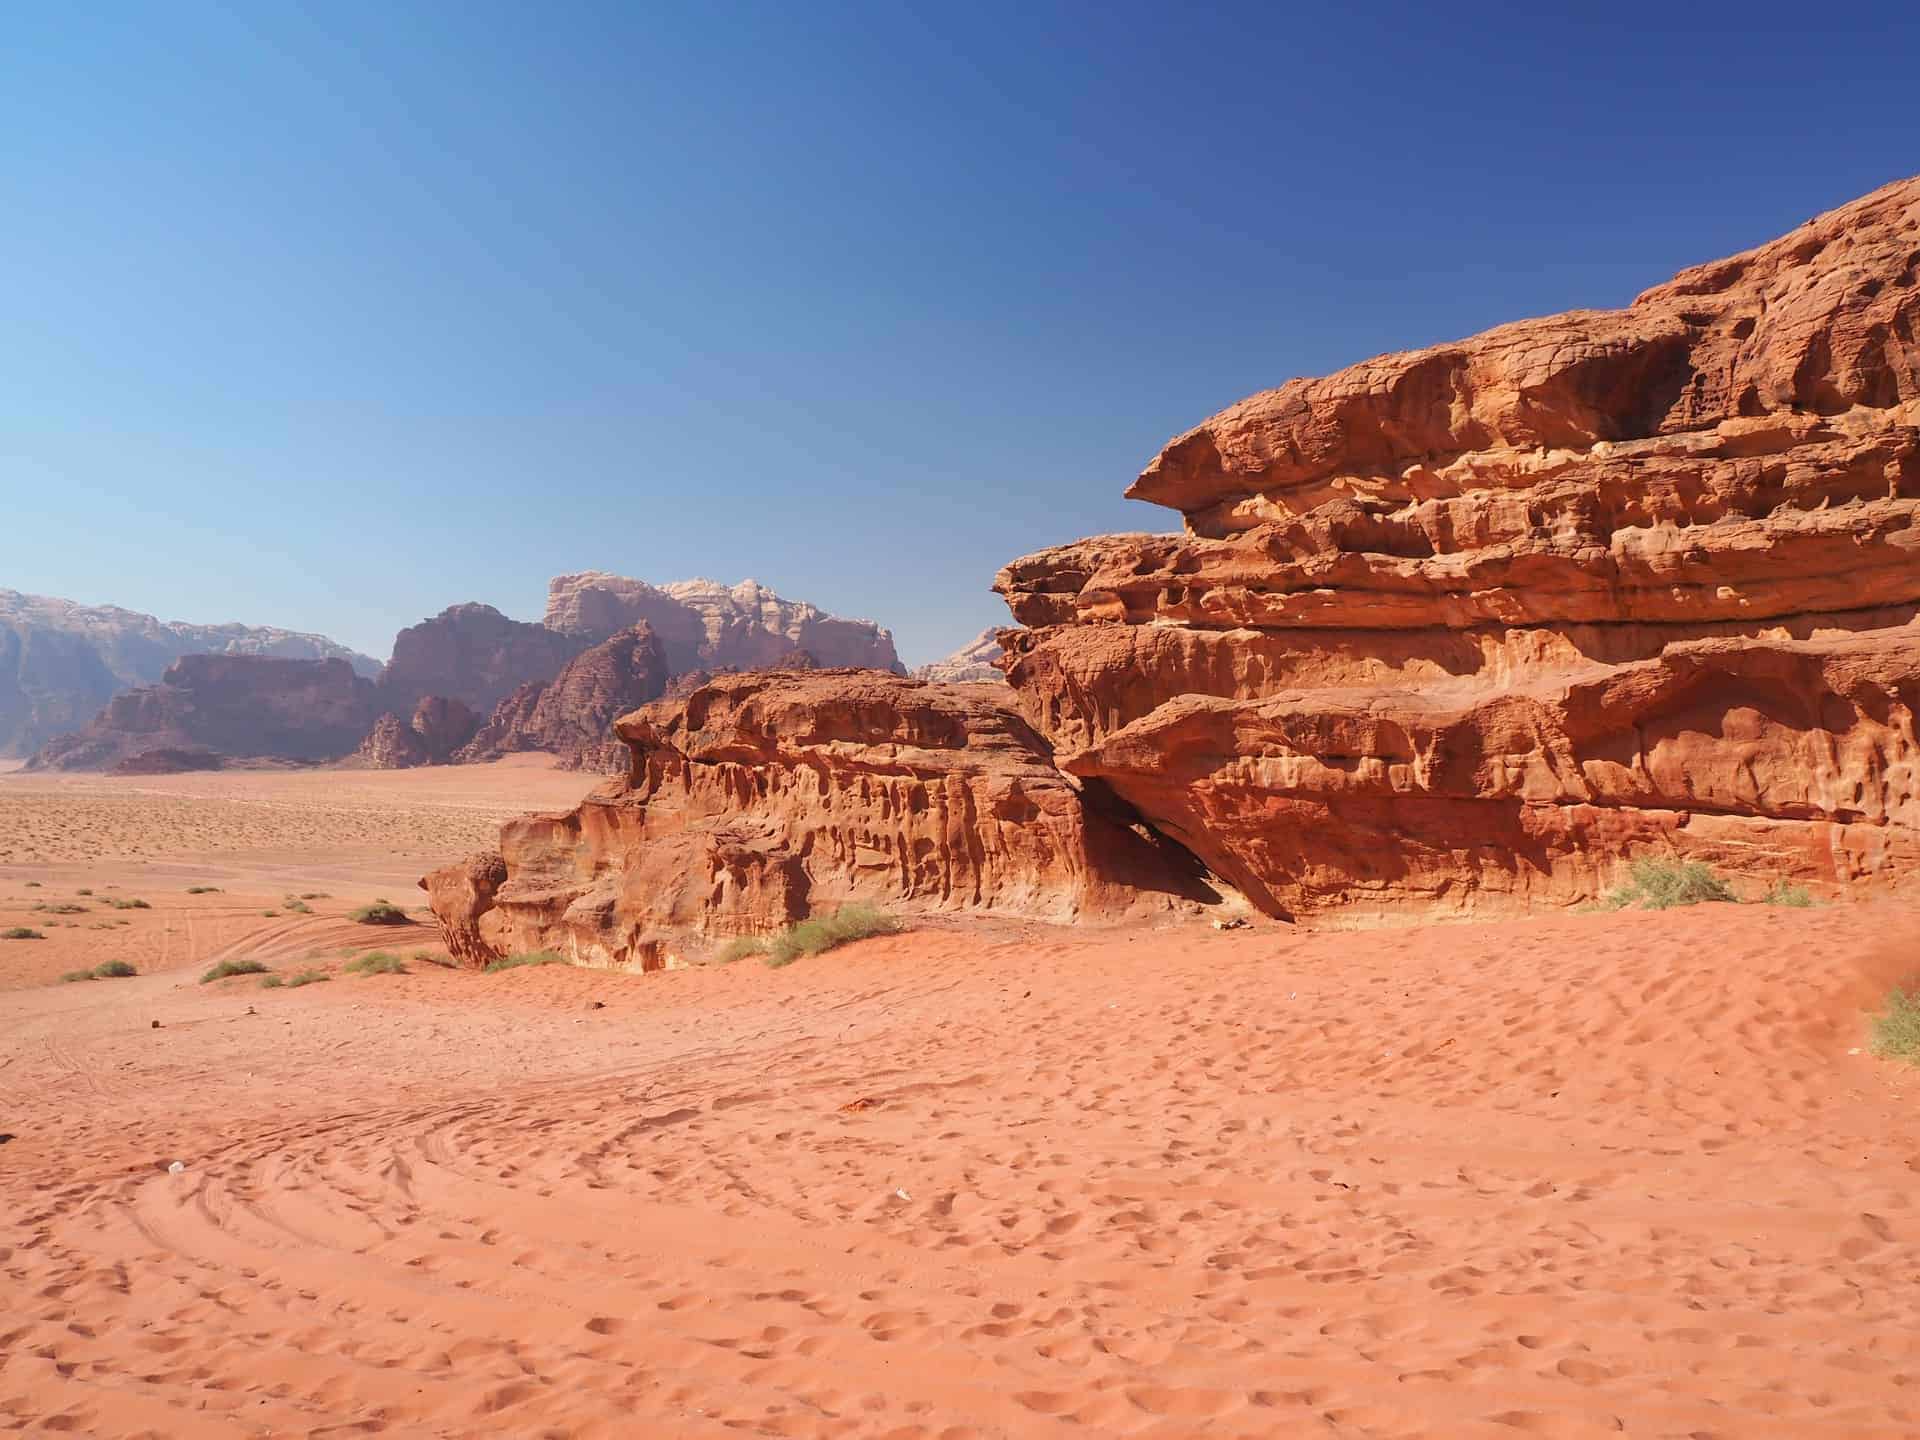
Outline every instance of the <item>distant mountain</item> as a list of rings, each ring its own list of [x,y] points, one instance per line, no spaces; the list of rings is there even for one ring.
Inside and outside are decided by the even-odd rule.
[[[1002,651],[996,637],[998,627],[988,627],[967,645],[941,660],[917,667],[912,672],[915,678],[949,683],[964,682],[1004,682],[1005,677],[992,663],[1001,656]]]
[[[341,659],[363,678],[378,675],[380,663],[322,636],[269,627],[234,624],[204,625],[160,621],[156,617],[111,606],[92,606],[0,588],[0,757],[30,756],[49,738],[85,727],[115,696],[137,686],[158,683],[172,662],[188,654],[246,655],[290,659]]]
[[[557,576],[550,583],[545,626],[596,643],[645,621],[662,643],[670,672],[746,670],[775,664],[802,649],[824,667],[864,667],[904,674],[890,632],[871,621],[842,619],[803,601],[789,601],[750,578],[730,587],[704,578],[659,585],[603,572],[585,572]]]

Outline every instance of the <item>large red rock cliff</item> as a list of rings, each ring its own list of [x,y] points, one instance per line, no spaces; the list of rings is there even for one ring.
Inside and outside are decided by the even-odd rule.
[[[490,761],[515,752],[538,751],[556,755],[559,767],[615,773],[627,770],[627,749],[614,732],[614,722],[624,713],[659,698],[666,691],[668,676],[664,650],[651,628],[643,622],[587,650],[567,663],[551,682],[524,684],[500,702],[485,725],[454,756],[462,762]]]
[[[1757,250],[1687,271],[1617,312],[1586,311],[1508,325],[1462,342],[1378,359],[1245,399],[1169,444],[1127,493],[1181,510],[1184,536],[1105,536],[1014,561],[996,583],[1026,629],[1002,634],[1019,703],[1070,774],[1105,782],[1270,913],[1466,910],[1588,898],[1628,853],[1671,850],[1753,875],[1839,883],[1884,878],[1920,858],[1920,787],[1912,730],[1920,664],[1920,179],[1889,186]]]

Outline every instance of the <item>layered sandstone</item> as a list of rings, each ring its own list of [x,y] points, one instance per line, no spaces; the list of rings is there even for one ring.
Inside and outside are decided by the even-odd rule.
[[[455,757],[462,761],[488,761],[513,753],[536,751],[556,755],[560,767],[614,773],[627,770],[627,751],[612,728],[618,716],[663,696],[668,682],[667,662],[661,643],[648,624],[641,623],[592,647],[568,662],[551,682],[524,684],[500,702],[488,720]]]
[[[621,718],[614,729],[631,755],[628,776],[608,783],[569,814],[528,817],[503,826],[499,858],[480,857],[423,879],[450,945],[472,964],[517,951],[556,948],[579,964],[651,970],[700,956],[730,936],[765,933],[841,902],[867,901],[914,913],[963,910],[1056,920],[1160,913],[1217,899],[1187,854],[1143,832],[1099,784],[1076,785],[1054,768],[1046,745],[1012,709],[1004,687],[933,685],[878,671],[837,669],[725,675],[682,698],[658,702]]]
[[[1920,556],[1920,179],[1889,186],[1755,251],[1684,272],[1619,312],[1586,311],[1508,325],[1462,342],[1383,358],[1250,397],[1169,444],[1127,493],[1181,510],[1186,534],[1103,536],[1014,561],[995,584],[1025,629],[1005,632],[1006,671],[1025,713],[1070,774],[1105,783],[1270,913],[1466,910],[1590,898],[1626,854],[1675,851],[1758,877],[1789,876],[1833,885],[1886,878],[1920,857],[1914,741]]]
[[[295,660],[243,655],[188,655],[172,663],[157,685],[140,687],[114,697],[84,729],[49,742],[33,757],[32,766],[68,770],[120,768],[125,774],[180,767],[180,756],[192,757],[193,768],[203,768],[213,757],[320,762],[352,753],[377,714],[375,686],[342,659]]]
[[[462,701],[442,696],[429,696],[421,700],[408,721],[391,711],[382,713],[355,753],[356,762],[371,768],[396,769],[450,763],[458,750],[470,741],[481,727],[480,717]]]
[[[780,666],[793,651],[805,651],[823,666],[873,668],[903,673],[889,632],[870,621],[841,619],[803,601],[790,601],[750,579],[732,587],[701,579],[658,585],[597,571],[555,576],[550,582],[545,623],[550,629],[595,643],[642,622],[650,626],[662,642],[671,674],[741,671]]]

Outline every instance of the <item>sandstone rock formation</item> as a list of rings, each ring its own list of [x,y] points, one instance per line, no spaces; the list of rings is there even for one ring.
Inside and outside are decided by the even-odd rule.
[[[804,650],[824,666],[868,667],[903,673],[890,633],[869,621],[840,619],[806,602],[788,601],[750,579],[730,588],[708,580],[693,580],[658,586],[600,571],[557,576],[551,581],[545,623],[550,629],[596,642],[645,621],[661,639],[671,673],[743,671],[777,666],[794,651]]]
[[[1920,860],[1920,782],[1913,725],[1920,675],[1920,179],[1889,186],[1759,249],[1684,272],[1618,312],[1587,311],[1507,325],[1460,343],[1377,359],[1245,399],[1169,444],[1127,493],[1181,510],[1187,534],[1103,536],[1014,561],[996,583],[1026,629],[1002,634],[1021,708],[1070,774],[1105,783],[1272,915],[1466,910],[1590,898],[1625,854],[1674,852],[1750,875],[1840,884],[1886,877]]]
[[[384,708],[396,714],[407,714],[428,695],[458,700],[483,715],[522,684],[551,680],[568,661],[592,643],[577,636],[562,634],[541,624],[512,620],[491,606],[466,602],[398,632],[390,660],[379,681]]]
[[[449,763],[460,748],[469,742],[481,727],[480,717],[462,701],[440,696],[429,696],[419,701],[409,722],[390,711],[382,713],[355,753],[355,761],[370,768],[395,769]]]
[[[560,767],[623,774],[627,768],[627,749],[613,733],[617,717],[661,697],[667,686],[667,664],[662,646],[650,627],[643,622],[617,634],[571,660],[551,682],[524,684],[498,704],[487,722],[456,757],[463,761],[487,761],[515,752],[540,751],[558,756]]]
[[[881,672],[840,669],[726,675],[680,700],[662,701],[625,716],[614,727],[632,756],[629,776],[605,785],[569,814],[526,817],[503,826],[499,857],[483,856],[422,879],[452,949],[472,964],[517,951],[555,948],[584,965],[653,970],[701,953],[725,937],[766,932],[843,901],[873,901],[909,911],[971,910],[1060,920],[1155,913],[1217,900],[1188,855],[1144,833],[1098,784],[1076,788],[1050,762],[1046,746],[1013,711],[1004,687],[933,685]]]
[[[337,758],[352,751],[376,715],[375,686],[342,659],[292,660],[243,655],[187,655],[172,663],[158,683],[115,696],[84,730],[52,740],[32,758],[33,767],[72,770],[120,767],[135,774],[155,767],[177,767],[177,760],[158,751],[239,759],[266,758],[314,762]]]
[[[155,617],[109,606],[83,606],[67,600],[0,589],[0,758],[29,755],[53,737],[83,727],[115,695],[139,685],[157,683],[169,665],[184,655],[196,653],[249,654],[298,659],[341,658],[366,677],[379,673],[379,663],[321,636],[265,627],[234,624],[204,625],[159,621]]]
[[[916,678],[945,683],[1004,683],[1004,677],[997,664],[1002,654],[996,628],[990,627],[979,634],[973,641],[941,660],[917,667],[912,672]]]
[[[1919,179],[1889,186],[1757,250],[1687,271],[1620,310],[1531,320],[1253,396],[1170,443],[1128,492],[1181,510],[1184,534],[1101,536],[1013,561],[995,582],[1022,627],[998,634],[1011,689],[910,682],[853,670],[724,677],[620,720],[633,768],[571,813],[508,823],[500,852],[423,880],[449,934],[470,958],[552,945],[588,963],[655,968],[730,933],[759,932],[845,899],[1067,918],[1208,901],[1216,877],[1273,917],[1427,916],[1593,899],[1625,858],[1654,853],[1708,861],[1748,886],[1793,879],[1835,890],[1920,869],[1920,189]],[[558,586],[556,618],[585,626],[605,587]]]

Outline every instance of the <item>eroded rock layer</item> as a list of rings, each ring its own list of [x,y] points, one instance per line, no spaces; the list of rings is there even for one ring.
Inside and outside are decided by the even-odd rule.
[[[650,970],[699,956],[730,936],[765,933],[837,904],[866,900],[913,913],[967,910],[1058,920],[1156,914],[1218,900],[1188,854],[1144,832],[1098,782],[1075,785],[1053,767],[1047,746],[1014,711],[1003,686],[933,685],[879,671],[840,669],[731,675],[621,717],[615,730],[631,754],[629,775],[602,787],[572,812],[507,822],[497,863],[483,856],[422,880],[450,942],[471,964],[518,951],[557,949],[580,964]]]
[[[500,702],[485,725],[461,749],[456,758],[468,762],[493,760],[511,753],[539,751],[555,755],[560,767],[615,773],[626,770],[627,751],[612,729],[617,717],[662,696],[668,680],[665,652],[650,627],[643,623],[621,632],[570,660],[551,682],[525,684]]]
[[[1382,358],[1246,399],[1169,444],[1128,492],[1181,510],[1186,534],[1102,536],[1014,561],[995,583],[1025,629],[1003,632],[1006,670],[1024,712],[1070,774],[1101,780],[1271,914],[1464,909],[1589,898],[1627,855],[1653,850],[1707,858],[1738,873],[1840,884],[1895,876],[1915,858],[1914,707],[1920,559],[1920,179],[1889,186],[1762,248],[1687,271],[1618,312],[1586,311],[1508,325],[1456,344]]]

